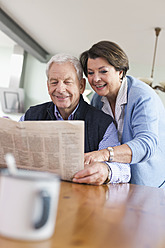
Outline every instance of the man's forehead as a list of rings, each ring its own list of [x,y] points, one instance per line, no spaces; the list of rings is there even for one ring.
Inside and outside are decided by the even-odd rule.
[[[74,80],[74,78],[69,76],[67,78],[67,74],[66,76],[64,75],[65,76],[54,75],[50,75],[49,78],[50,81],[57,80],[61,80],[65,81],[70,80],[70,81]]]
[[[65,69],[69,68],[73,68],[75,71],[75,68],[73,64],[71,62],[67,61],[68,62],[52,62],[52,63],[49,68],[49,72],[52,68],[56,69],[56,68],[58,69],[63,68],[61,69],[67,68]]]
[[[61,76],[66,79],[72,78],[78,75],[77,74],[75,67],[71,64],[73,63],[68,62],[62,63],[57,63],[53,62],[50,67],[49,70],[49,78],[53,77],[57,77]]]

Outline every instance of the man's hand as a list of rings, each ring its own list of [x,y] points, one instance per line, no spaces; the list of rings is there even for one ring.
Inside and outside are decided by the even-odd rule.
[[[82,170],[76,173],[73,178],[73,182],[80,183],[90,184],[95,185],[102,185],[104,183],[108,176],[108,169],[106,164],[102,162],[94,162],[90,163],[90,165],[85,164],[85,168]]]
[[[86,164],[90,164],[90,163],[98,161],[99,162],[104,161],[108,161],[109,159],[109,153],[107,149],[104,149],[102,150],[90,152],[84,154],[84,163]]]

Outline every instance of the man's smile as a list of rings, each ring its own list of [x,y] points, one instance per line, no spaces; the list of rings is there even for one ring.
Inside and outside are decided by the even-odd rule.
[[[60,95],[62,96],[58,95],[53,95],[59,100],[65,100],[69,98],[71,96],[67,95],[66,96],[64,95]]]

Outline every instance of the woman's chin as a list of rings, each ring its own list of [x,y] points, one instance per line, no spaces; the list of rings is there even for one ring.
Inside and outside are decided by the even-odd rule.
[[[101,96],[105,96],[107,93],[105,89],[105,87],[101,88],[100,90],[100,88],[96,88],[94,89],[97,94]]]

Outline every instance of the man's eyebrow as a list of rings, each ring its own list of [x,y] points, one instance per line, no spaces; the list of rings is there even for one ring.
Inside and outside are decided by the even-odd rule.
[[[73,80],[71,79],[73,78],[69,77],[64,79],[66,80],[64,81],[69,80]]]
[[[53,77],[48,80],[50,81],[57,80],[57,79]]]
[[[51,81],[58,81],[58,79],[54,77],[52,77],[48,80]],[[70,77],[68,77],[64,79],[64,81],[69,80],[74,80]]]

